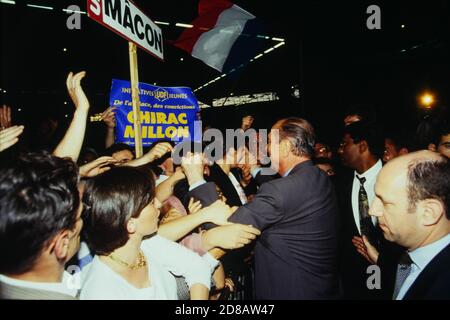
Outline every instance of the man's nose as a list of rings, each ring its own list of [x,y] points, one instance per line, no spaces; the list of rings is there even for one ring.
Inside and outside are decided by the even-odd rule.
[[[383,214],[381,201],[377,198],[375,198],[372,204],[369,209],[369,215],[377,217],[381,217]]]

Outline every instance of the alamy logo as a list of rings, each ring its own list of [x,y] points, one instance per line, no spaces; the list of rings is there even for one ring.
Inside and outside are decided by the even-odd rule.
[[[370,5],[367,9],[366,13],[371,15],[367,18],[366,26],[367,25],[368,30],[380,30],[381,28],[381,10],[379,6],[375,5]]]
[[[367,288],[370,290],[377,290],[381,289],[381,271],[378,265],[371,265],[367,268],[366,273],[370,275],[366,282]]]
[[[64,11],[71,15],[67,18],[66,25],[69,30],[80,30],[81,28],[81,10],[79,6],[75,5],[71,5]]]

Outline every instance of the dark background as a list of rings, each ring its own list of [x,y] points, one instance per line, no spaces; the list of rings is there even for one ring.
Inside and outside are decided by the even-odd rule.
[[[329,1],[311,0],[307,1],[234,1],[263,21],[268,35],[286,39],[286,45],[249,64],[238,78],[227,77],[195,93],[198,100],[208,104],[214,99],[235,95],[276,91],[280,101],[239,106],[203,109],[203,119],[212,126],[233,128],[239,126],[241,114],[254,113],[257,127],[270,127],[278,118],[286,116],[302,116],[312,121],[320,138],[334,145],[339,139],[343,113],[350,106],[357,105],[376,110],[378,119],[388,127],[399,128],[415,126],[424,113],[419,107],[418,96],[426,90],[433,92],[438,99],[436,107],[443,110],[449,102],[450,84],[450,50],[449,43],[450,21],[450,1]],[[48,114],[59,118],[62,127],[70,119],[73,109],[65,89],[65,79],[69,71],[87,70],[87,77],[82,83],[92,103],[92,113],[102,112],[108,105],[111,78],[129,79],[128,44],[124,39],[85,16],[81,16],[81,30],[68,30],[65,23],[69,15],[61,10],[74,3],[86,12],[86,1],[46,0],[16,0],[16,5],[0,4],[1,36],[1,103],[8,103],[13,107],[15,122],[30,125]],[[217,77],[218,72],[165,42],[165,61],[161,62],[139,49],[139,81],[166,86],[187,86],[194,89]],[[176,39],[183,29],[173,25],[177,22],[189,23],[196,17],[198,1],[184,0],[145,1],[135,0],[137,4],[154,20],[171,22],[171,26],[162,26],[164,41]],[[372,4],[381,6],[382,30],[367,30],[367,7]],[[102,123],[91,123],[88,129],[88,144],[97,147],[102,145],[104,130]],[[53,6],[52,11],[27,7],[26,3]],[[300,87],[300,99],[293,98],[291,88],[294,84]],[[277,43],[268,39],[266,49]]]

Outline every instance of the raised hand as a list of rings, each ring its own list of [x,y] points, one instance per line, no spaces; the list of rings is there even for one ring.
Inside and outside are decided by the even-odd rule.
[[[253,116],[249,115],[242,118],[242,120],[241,129],[245,131],[251,127],[253,123],[254,119]]]
[[[194,153],[188,152],[186,156],[182,157],[181,161],[181,165],[190,185],[192,185],[197,182],[203,179],[203,172],[204,162],[203,155],[199,153]]]
[[[99,158],[80,167],[80,176],[83,177],[90,177],[88,178],[94,177],[109,170],[110,170],[110,165],[117,163],[117,162],[118,161],[111,157],[105,156]]]
[[[67,78],[66,83],[67,89],[70,96],[77,110],[88,111],[90,105],[88,100],[80,84],[81,80],[85,77],[86,73],[85,70],[74,75],[71,71]]]
[[[11,113],[11,109],[9,106],[5,105],[3,105],[0,109],[0,130],[6,129],[12,126]]]
[[[24,127],[25,126],[14,126],[0,131],[0,152],[12,146],[19,141],[18,136],[23,133]]]
[[[151,162],[162,157],[167,153],[172,151],[174,149],[173,148],[170,143],[166,142],[159,142],[146,154],[143,156],[147,158],[148,162]]]
[[[109,107],[102,113],[101,118],[108,128],[113,129],[116,127],[115,113],[113,111],[117,108],[115,107]]]

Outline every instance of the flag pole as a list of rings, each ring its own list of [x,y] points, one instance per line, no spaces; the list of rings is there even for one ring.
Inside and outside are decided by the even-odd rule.
[[[136,158],[140,158],[143,154],[141,128],[140,105],[139,92],[138,81],[139,83],[138,74],[137,51],[136,43],[129,42],[129,50],[130,72],[132,97],[134,131],[135,147],[135,152]]]

